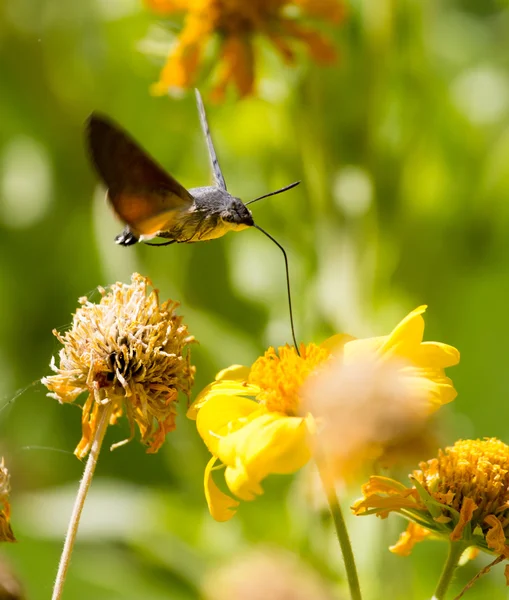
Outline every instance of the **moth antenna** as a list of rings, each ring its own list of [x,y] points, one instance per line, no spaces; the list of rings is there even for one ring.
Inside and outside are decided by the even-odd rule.
[[[226,183],[220,167],[212,140],[209,127],[207,120],[204,106],[201,95],[198,89],[195,88],[196,101],[201,125],[206,141],[211,165],[215,182],[218,187],[226,191],[227,189]]]
[[[250,202],[245,203],[246,206],[250,204],[271,196],[276,195],[289,190],[295,187],[301,183],[300,181],[297,181],[293,183],[280,189],[266,194],[254,199],[249,201]]]
[[[281,244],[273,237],[266,231],[259,226],[255,224],[253,226],[260,231],[274,243],[278,246],[278,248],[282,251],[285,263],[288,301],[290,320],[292,337],[295,348],[298,355],[300,356],[299,346],[296,339],[294,324],[292,305],[291,294],[290,282],[289,269],[289,265],[287,256],[286,252]]]

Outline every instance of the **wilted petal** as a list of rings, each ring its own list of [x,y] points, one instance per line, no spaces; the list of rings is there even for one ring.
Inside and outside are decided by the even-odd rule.
[[[484,520],[484,522],[491,526],[486,535],[486,540],[488,547],[498,553],[508,555],[509,548],[505,545],[506,538],[502,524],[498,518],[494,515],[488,515]]]
[[[431,533],[429,530],[413,522],[410,522],[405,531],[401,533],[399,539],[394,545],[389,547],[390,551],[401,556],[409,556],[415,544],[427,538]]]

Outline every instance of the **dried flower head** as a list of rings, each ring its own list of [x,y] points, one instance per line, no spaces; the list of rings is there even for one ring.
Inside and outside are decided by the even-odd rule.
[[[438,457],[419,464],[420,469],[413,472],[410,477],[414,484],[412,488],[392,479],[374,476],[363,487],[364,498],[356,502],[352,508],[356,515],[374,514],[385,519],[390,512],[397,512],[411,522],[396,544],[389,549],[393,552],[402,555],[408,555],[415,544],[429,536],[443,538],[485,551],[509,558],[509,545],[506,538],[509,533],[509,446],[494,438],[482,440],[461,440],[439,452]]]
[[[206,600],[263,600],[267,599],[276,600],[332,600],[334,596],[321,579],[317,573],[295,555],[285,551],[269,548],[259,548],[235,559],[206,576],[204,587],[204,593]]]
[[[131,284],[116,283],[107,290],[99,288],[102,298],[98,304],[91,303],[86,297],[79,300],[81,307],[76,311],[71,328],[65,334],[53,333],[63,345],[59,355],[59,366],[52,360],[51,367],[56,374],[43,378],[42,382],[59,402],[74,402],[81,393],[89,393],[83,407],[82,438],[74,453],[81,459],[88,453],[97,427],[99,407],[110,404],[110,424],[114,424],[125,411],[131,427],[131,438],[114,446],[127,442],[134,436],[134,423],[138,425],[142,442],[148,446],[148,452],[157,452],[164,441],[166,434],[175,428],[176,404],[178,392],[189,395],[193,383],[195,367],[191,366],[188,345],[194,341],[181,317],[174,314],[179,303],[169,300],[160,305],[157,289],[150,290],[151,282],[139,274],[133,274]]]
[[[255,57],[253,46],[254,34],[263,34],[274,44],[286,62],[293,63],[296,56],[288,40],[296,40],[303,43],[317,62],[328,63],[334,61],[336,54],[331,44],[316,31],[302,24],[302,16],[317,17],[337,24],[344,18],[345,4],[339,0],[145,0],[147,5],[157,13],[165,15],[182,12],[186,15],[184,28],[162,71],[159,82],[152,88],[155,94],[166,94],[169,88],[189,88],[193,85],[208,42],[216,35],[220,41],[220,66],[217,73],[215,92],[216,99],[221,99],[229,82],[234,84],[241,96],[252,94],[254,85]]]
[[[11,509],[8,499],[10,492],[10,475],[5,465],[3,457],[0,463],[0,541],[11,542],[16,542],[10,523],[10,515]]]

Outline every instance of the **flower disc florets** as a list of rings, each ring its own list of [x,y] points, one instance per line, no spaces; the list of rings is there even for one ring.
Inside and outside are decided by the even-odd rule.
[[[330,351],[313,343],[300,345],[300,356],[293,346],[280,347],[277,352],[272,346],[260,357],[253,363],[249,376],[249,383],[258,387],[260,391],[256,397],[259,403],[266,407],[270,411],[283,413],[289,415],[295,415],[299,413],[301,398],[301,389],[303,384],[313,372],[315,376],[318,368],[330,358]]]
[[[63,346],[59,354],[59,366],[52,360],[51,367],[57,374],[41,380],[50,391],[49,395],[62,402],[72,402],[83,392],[90,393],[83,407],[83,437],[75,451],[79,458],[87,454],[97,423],[98,408],[112,402],[110,424],[114,423],[125,412],[130,422],[132,439],[135,421],[140,429],[142,443],[149,445],[148,452],[155,452],[160,448],[167,433],[175,428],[176,402],[179,390],[188,396],[192,387],[195,369],[189,363],[190,355],[186,347],[195,340],[188,332],[180,317],[175,314],[178,303],[168,300],[160,305],[157,290],[149,290],[150,281],[138,274],[133,274],[131,285],[116,283],[107,291],[99,287],[102,298],[97,305],[84,298],[79,299],[82,306],[75,313],[71,329],[64,334],[54,333]]]

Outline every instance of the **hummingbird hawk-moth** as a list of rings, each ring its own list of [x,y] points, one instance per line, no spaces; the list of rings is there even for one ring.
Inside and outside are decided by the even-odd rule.
[[[251,227],[258,229],[273,241],[283,253],[285,263],[292,335],[296,347],[291,301],[288,262],[285,250],[273,237],[255,223],[251,212],[247,205],[267,197],[289,190],[301,182],[295,182],[283,188],[256,198],[246,203],[229,193],[216,155],[200,93],[196,89],[196,97],[201,126],[205,137],[214,179],[214,185],[194,188],[187,190],[138,145],[127,132],[107,116],[93,112],[86,123],[86,140],[92,162],[100,178],[107,188],[107,198],[116,215],[124,222],[126,228],[114,239],[118,245],[129,246],[141,241],[153,245],[167,245],[175,243],[190,243],[218,238],[231,231],[238,231]],[[153,244],[148,241],[156,238],[165,238],[165,243]]]

